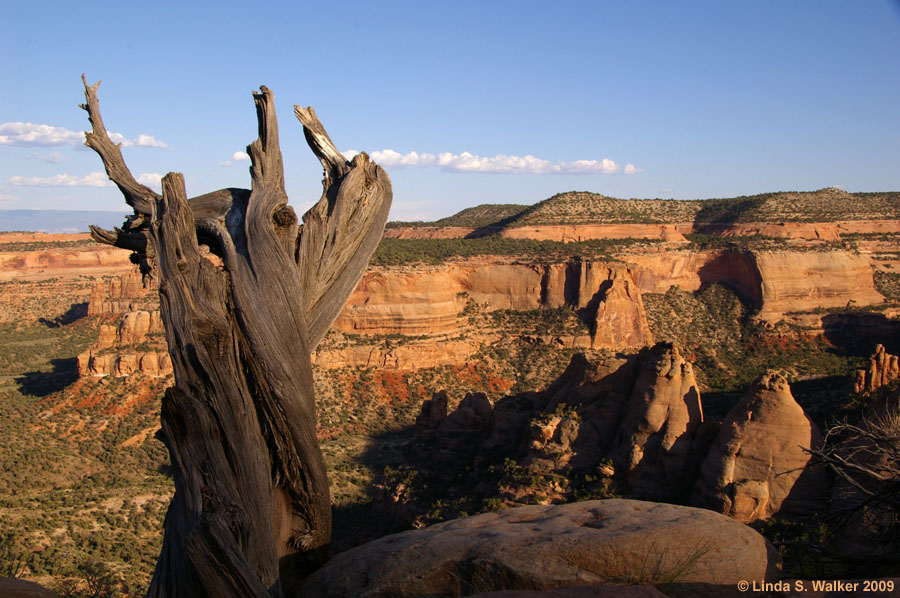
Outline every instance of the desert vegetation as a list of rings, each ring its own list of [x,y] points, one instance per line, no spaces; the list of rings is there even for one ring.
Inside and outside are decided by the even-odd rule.
[[[440,239],[402,239],[388,238],[382,239],[371,260],[373,266],[397,266],[411,264],[437,265],[453,259],[480,256],[513,256],[525,263],[552,263],[575,257],[613,260],[618,253],[627,248],[639,246],[653,246],[660,243],[652,240],[628,238],[624,239],[596,239],[568,242],[507,238],[495,235],[478,238]]]
[[[871,431],[869,410],[876,398],[853,389],[877,342],[891,343],[900,296],[898,276],[892,269],[894,234],[856,233],[829,241],[800,241],[763,235],[728,236],[696,233],[674,246],[663,240],[605,239],[565,243],[489,236],[467,239],[383,239],[372,260],[378,277],[404,277],[468,262],[521,266],[544,285],[553,271],[559,274],[559,307],[540,306],[548,289],[535,287],[533,307],[516,309],[479,304],[468,289],[441,299],[457,307],[453,325],[436,334],[425,326],[408,335],[383,326],[376,332],[331,330],[321,340],[320,351],[384,355],[476,339],[467,355],[443,366],[423,362],[405,370],[349,361],[313,368],[318,418],[316,437],[323,454],[333,506],[334,553],[392,532],[519,505],[627,496],[627,490],[609,477],[618,465],[608,458],[591,470],[563,467],[542,469],[500,446],[478,454],[471,428],[457,428],[454,442],[422,436],[422,406],[444,390],[448,412],[482,401],[532,412],[535,430],[583,425],[590,414],[565,402],[539,409],[530,401],[559,382],[581,353],[591,363],[621,364],[640,350],[590,349],[593,317],[609,296],[626,297],[642,274],[634,256],[693,255],[714,256],[734,251],[796,253],[818,250],[872,256],[874,287],[887,301],[876,305],[841,304],[786,313],[783,321],[763,321],[747,288],[709,281],[692,291],[677,286],[639,293],[652,340],[673,343],[692,366],[707,420],[721,421],[762,374],[774,367],[784,373],[797,402],[827,436],[826,457],[842,457],[854,430]],[[38,580],[65,596],[144,594],[162,546],[159,531],[174,490],[173,470],[163,444],[156,438],[162,397],[173,379],[133,373],[126,376],[78,377],[75,357],[96,345],[100,324],[115,328],[119,314],[86,317],[91,277],[52,275],[4,282],[3,320],[0,331],[0,458],[6,466],[0,480],[0,556],[4,574]],[[841,537],[842,521],[822,516],[801,521],[775,517],[757,527],[778,547],[794,575],[880,574],[884,569],[872,559],[860,563],[830,550]],[[808,201],[806,195],[775,194],[725,201],[709,218],[735,218],[738,212],[758,217],[772,201]],[[487,206],[446,225],[480,227],[521,215],[520,206]],[[619,218],[631,221],[666,220],[664,205],[644,214],[638,200]],[[159,350],[164,339],[155,332],[124,348],[135,353]],[[553,441],[531,456],[544,462],[566,459],[566,450]],[[877,494],[892,486],[859,472],[850,476]],[[115,344],[94,350],[94,355],[116,357],[122,349]],[[887,511],[864,510],[862,517],[884,517],[896,507],[884,500]],[[46,243],[29,243],[18,248],[23,253],[44,251]],[[883,401],[895,391],[896,379],[876,393]],[[157,309],[144,298],[127,301],[144,310]],[[77,289],[77,304],[59,289]]]
[[[584,191],[571,191],[557,194],[532,206],[506,205],[489,205],[466,209],[455,215],[432,222],[392,223],[392,227],[416,226],[503,227],[598,224],[732,223],[753,222],[822,222],[876,220],[890,220],[900,218],[900,193],[850,193],[832,187],[810,192],[776,192],[747,196],[698,200],[646,199],[622,199]]]

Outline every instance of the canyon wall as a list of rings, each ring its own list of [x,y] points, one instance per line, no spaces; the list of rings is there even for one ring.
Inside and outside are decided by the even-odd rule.
[[[690,292],[716,282],[731,287],[758,311],[757,317],[774,324],[787,312],[876,304],[884,300],[875,290],[869,258],[844,251],[781,251],[652,249],[619,256],[621,261],[598,261],[576,258],[554,264],[527,263],[510,257],[492,256],[456,260],[433,266],[423,265],[369,269],[332,327],[333,332],[313,354],[314,364],[327,368],[354,366],[405,369],[464,363],[483,344],[488,344],[498,337],[493,329],[473,326],[468,315],[474,312],[484,314],[500,310],[527,311],[564,308],[574,310],[589,329],[584,335],[542,339],[567,346],[598,349],[635,350],[653,343],[642,299],[644,293],[664,293],[672,284]],[[112,280],[94,282],[87,310],[89,315],[127,314],[116,334],[119,346],[142,341],[126,332],[142,313],[154,313],[157,292],[134,271]],[[93,376],[113,372],[112,361],[107,372],[99,365],[85,367]]]
[[[0,281],[28,278],[32,279],[64,275],[77,269],[81,275],[100,276],[112,273],[118,273],[131,268],[128,252],[114,247],[90,242],[90,234],[0,233]]]
[[[845,250],[776,250],[756,251],[735,249],[700,251],[662,249],[638,254],[623,255],[621,259],[633,263],[634,279],[641,292],[663,293],[673,284],[687,291],[695,291],[709,284],[724,284],[736,292],[758,311],[756,318],[769,323],[776,323],[788,313],[847,307],[858,307],[881,304],[885,299],[875,288],[872,262],[868,256]]]
[[[661,240],[671,243],[685,241],[684,234],[705,234],[719,236],[761,236],[794,240],[838,241],[843,234],[900,233],[900,220],[883,220],[870,220],[823,222],[709,222],[593,224],[547,225],[473,228],[469,227],[398,227],[385,230],[385,237],[407,239],[436,239],[459,238],[494,233],[506,238],[528,239],[573,242],[595,239],[640,239]]]
[[[642,298],[645,293],[665,293],[672,285],[691,292],[712,284],[724,284],[736,292],[755,310],[757,319],[774,324],[790,313],[881,304],[884,300],[874,287],[873,263],[869,255],[828,245],[764,250],[731,248],[713,249],[688,248],[677,239],[681,225],[593,225],[594,234],[618,237],[640,234],[669,241],[660,245],[632,247],[612,259],[598,260],[574,257],[551,262],[541,257],[485,256],[450,260],[435,266],[417,265],[369,268],[334,324],[332,333],[312,357],[322,367],[364,366],[403,369],[463,363],[483,345],[491,343],[498,335],[483,319],[476,325],[470,315],[506,310],[521,312],[560,309],[573,310],[587,326],[587,331],[537,340],[564,346],[632,351],[653,343]],[[87,315],[114,318],[124,314],[153,313],[159,304],[155,288],[134,271],[125,251],[93,244],[83,234],[72,239],[1,238],[7,248],[21,242],[32,251],[0,252],[0,274],[6,279],[59,276],[59,286],[69,279],[80,281],[77,293],[88,293]],[[840,232],[869,230],[867,223],[762,223],[738,223],[715,234],[769,234],[778,229],[782,235],[829,237],[826,226]],[[80,290],[96,274],[121,273],[116,278],[95,281],[90,289]],[[18,284],[5,289],[4,301],[20,301]],[[84,370],[98,376],[116,368],[85,364]],[[140,343],[125,332],[116,331],[119,346]],[[877,222],[879,232],[900,228],[900,221]],[[550,230],[588,231],[582,227],[541,227]],[[55,248],[54,243],[75,245]],[[529,231],[525,226],[510,231]]]

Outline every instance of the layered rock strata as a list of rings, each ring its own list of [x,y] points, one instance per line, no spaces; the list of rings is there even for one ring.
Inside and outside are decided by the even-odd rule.
[[[579,259],[547,264],[530,264],[499,256],[463,259],[436,266],[375,268],[366,273],[333,327],[347,342],[324,342],[313,355],[315,365],[328,368],[354,366],[404,369],[464,363],[484,343],[490,344],[495,337],[490,327],[474,329],[467,314],[503,310],[526,311],[561,308],[575,310],[588,327],[588,333],[540,340],[566,347],[635,350],[653,343],[641,294],[666,292],[672,284],[692,292],[710,284],[723,284],[733,289],[758,310],[757,317],[774,323],[790,312],[880,303],[884,299],[875,290],[869,258],[841,251],[821,252],[755,252],[735,249],[694,251],[668,248],[623,254],[623,262]],[[139,273],[133,272],[112,281],[95,283],[88,306],[89,315],[113,315],[131,311],[153,313],[156,293],[152,287],[145,287]]]
[[[480,258],[447,263],[442,266],[382,269],[367,272],[334,324],[334,329],[347,334],[381,335],[385,334],[424,335],[458,334],[466,324],[461,315],[471,303],[481,312],[504,310],[526,311],[544,308],[570,307],[578,310],[595,331],[592,340],[595,347],[617,348],[640,347],[649,343],[651,339],[639,290],[628,267],[620,263],[575,260],[571,262],[545,265],[506,263],[501,259]]]
[[[92,287],[88,307],[88,316],[113,315],[135,310],[138,302],[141,304],[156,303],[155,286],[150,279],[146,279],[135,269],[107,281],[95,281]]]
[[[793,240],[824,241],[837,241],[845,234],[900,233],[900,220],[879,220],[840,221],[830,222],[685,222],[662,224],[621,223],[616,224],[546,225],[510,227],[487,227],[487,231],[508,238],[522,238],[568,242],[574,242],[595,239],[648,239],[672,242],[684,241],[686,234],[704,234],[720,236],[761,236]],[[384,237],[407,239],[437,239],[462,238],[476,235],[483,230],[470,227],[433,227],[400,227],[387,229]]]
[[[129,259],[129,253],[113,247],[97,245],[88,245],[83,247],[65,248],[48,248],[34,251],[18,252],[8,252],[0,251],[0,281],[17,275],[28,274],[40,271],[57,276],[60,272],[75,270],[92,273],[104,271],[119,271],[132,265]]]
[[[107,281],[96,281],[93,286],[88,307],[88,315],[106,318],[117,316],[116,324],[100,324],[98,338],[93,347],[76,356],[79,376],[90,377],[114,376],[119,377],[141,374],[151,377],[165,377],[172,374],[172,364],[165,345],[163,324],[158,309],[139,309],[145,306],[154,307],[158,305],[158,298],[153,284],[136,271],[131,271]]]
[[[138,352],[126,349],[118,352],[106,352],[94,350],[89,350],[78,355],[77,362],[79,376],[101,377],[109,375],[121,377],[139,373],[151,377],[164,377],[173,374],[172,363],[167,350]]]

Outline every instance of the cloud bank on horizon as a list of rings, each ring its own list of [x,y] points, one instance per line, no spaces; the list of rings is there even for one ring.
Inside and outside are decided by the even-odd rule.
[[[48,177],[31,177],[13,176],[8,179],[7,183],[18,186],[43,187],[111,187],[115,185],[108,179],[107,173],[96,171],[83,176],[78,176],[67,174],[59,174]],[[140,173],[135,178],[139,183],[150,186],[158,190],[161,189],[161,181],[163,175],[156,173]]]
[[[16,147],[62,147],[67,146],[75,148],[83,147],[85,136],[84,132],[72,131],[64,127],[26,122],[0,122],[0,145]],[[14,175],[6,180],[7,184],[23,187],[114,187],[105,172],[95,171],[84,175],[61,173],[50,176],[26,176]],[[167,144],[148,134],[142,134],[130,139],[119,133],[110,132],[109,136],[112,141],[126,147],[167,148]],[[146,172],[136,175],[138,182],[152,187],[158,191],[161,187],[161,174],[153,172]],[[56,151],[48,155],[31,154],[28,158],[56,164],[66,161],[66,157]],[[7,196],[10,203],[16,198]]]
[[[72,131],[63,127],[25,122],[7,122],[0,124],[0,145],[27,147],[43,147],[76,146],[83,145],[85,138],[83,132]],[[156,139],[153,135],[141,134],[130,140],[120,133],[110,132],[109,136],[112,141],[120,144],[124,147],[141,147],[168,148],[167,144]]]
[[[633,175],[644,171],[629,162],[623,166],[609,158],[555,162],[530,155],[523,156],[499,154],[490,158],[465,151],[459,154],[447,152],[433,153],[412,151],[402,154],[392,149],[371,151],[371,158],[384,167],[394,168],[415,167],[437,167],[446,172],[457,173],[528,174],[616,174]],[[57,126],[27,122],[0,122],[0,145],[19,147],[82,147],[85,139],[84,133]],[[62,173],[44,177],[15,175],[5,180],[9,185],[29,187],[113,187],[104,172],[95,171],[84,175]],[[110,139],[124,147],[168,148],[167,144],[148,134],[142,134],[130,139],[119,133],[110,132]],[[161,176],[157,173],[142,173],[135,176],[139,182],[159,189]],[[228,160],[220,162],[220,166],[229,166],[237,162],[250,160],[245,151],[235,151]],[[29,157],[56,164],[66,161],[61,154],[55,152],[47,156],[33,154]],[[343,153],[349,159],[360,152],[349,150]]]
[[[391,149],[371,151],[370,157],[381,166],[398,168],[403,167],[427,167],[436,166],[448,172],[471,172],[501,174],[607,174],[621,173],[629,176],[643,171],[630,163],[622,167],[611,159],[563,161],[553,162],[530,155],[520,156],[499,154],[493,157],[479,156],[466,151],[456,155],[449,152],[437,153],[420,153],[413,151],[403,154]],[[343,151],[348,160],[360,152],[356,150]]]

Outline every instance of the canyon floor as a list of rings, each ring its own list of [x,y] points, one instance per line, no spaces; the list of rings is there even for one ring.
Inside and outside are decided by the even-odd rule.
[[[787,392],[769,377],[767,390],[822,432],[844,418],[855,421],[896,389],[900,348],[900,230],[896,199],[824,190],[817,195],[784,194],[716,204],[614,200],[590,194],[564,194],[531,208],[489,206],[443,223],[392,224],[356,292],[314,354],[321,445],[328,464],[334,510],[334,553],[392,532],[506,507],[624,496],[687,502],[689,494],[659,496],[660,482],[629,461],[627,443],[610,436],[587,470],[578,466],[590,453],[563,439],[566,429],[632,425],[595,414],[594,397],[619,368],[637,368],[627,383],[616,382],[626,416],[643,375],[654,397],[666,394],[658,363],[677,363],[702,412],[688,428],[706,438],[682,464],[702,480],[701,461],[718,446],[713,440],[768,370],[778,370]],[[0,576],[22,575],[63,592],[91,579],[104,579],[127,595],[143,593],[161,543],[162,520],[173,491],[166,451],[157,438],[160,396],[172,380],[154,285],[140,276],[124,251],[93,243],[87,234],[0,233],[0,567]],[[721,492],[708,486],[696,500],[754,526],[787,550],[815,525],[744,507],[746,495],[731,495],[728,507],[712,507]],[[782,555],[795,574],[809,573],[810,555]],[[500,425],[501,414],[528,413],[517,424]],[[769,487],[767,505],[781,502]],[[516,436],[501,452],[503,434]],[[554,400],[564,384],[569,398]]]

